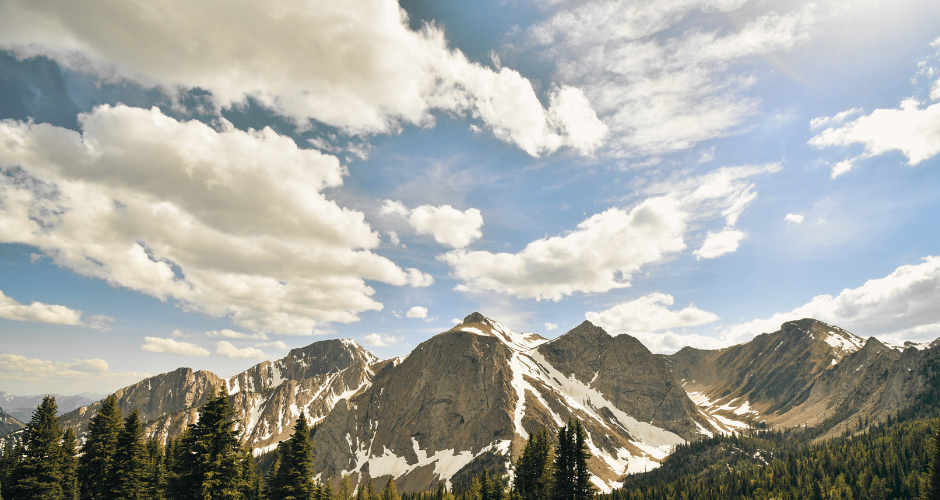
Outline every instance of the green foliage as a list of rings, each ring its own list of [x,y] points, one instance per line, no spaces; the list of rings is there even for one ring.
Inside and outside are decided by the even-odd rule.
[[[290,439],[279,444],[277,457],[269,474],[268,495],[269,500],[317,500],[315,494],[319,497],[319,492],[313,481],[313,447],[310,441],[310,432],[305,415],[302,411],[294,426],[294,431]]]
[[[927,500],[940,500],[940,425],[938,425],[934,432],[933,445],[933,455],[930,470],[930,475],[929,490],[926,495]]]
[[[586,443],[586,432],[580,420],[575,420],[574,443],[571,451],[572,455],[571,459],[575,476],[574,495],[575,500],[586,500],[593,497],[595,493],[595,489],[590,480],[591,476],[587,462],[592,456]]]
[[[556,459],[554,469],[554,483],[552,499],[556,500],[574,500],[575,478],[574,462],[572,457],[573,445],[573,430],[569,420],[569,425],[561,427],[558,432],[558,444],[556,452]]]
[[[555,457],[553,449],[553,443],[551,437],[546,429],[543,428],[530,436],[522,454],[516,464],[514,486],[517,497],[523,500],[542,500],[552,497],[554,466]]]
[[[392,477],[390,477],[383,492],[382,496],[382,500],[401,500],[401,497],[399,493],[396,485]]]
[[[111,496],[110,486],[113,482],[111,477],[114,457],[117,449],[117,441],[122,428],[121,413],[117,406],[117,397],[112,394],[103,401],[97,413],[90,421],[87,429],[86,440],[83,446],[78,469],[80,496],[81,500],[110,500],[115,497]]]
[[[150,458],[143,440],[143,429],[139,417],[137,408],[125,419],[123,428],[119,434],[111,477],[111,489],[113,497],[125,500],[141,500],[146,498],[146,468]]]
[[[13,499],[61,500],[65,498],[62,487],[65,480],[62,469],[63,463],[63,450],[60,443],[62,434],[56,414],[58,409],[54,397],[46,396],[34,412],[30,421],[26,426],[23,438],[23,454],[12,472],[12,487],[8,495]]]
[[[62,484],[63,498],[66,500],[78,500],[79,496],[78,479],[78,462],[76,457],[77,453],[76,444],[77,440],[73,429],[70,427],[65,432],[63,436],[61,445],[62,453],[61,458]]]

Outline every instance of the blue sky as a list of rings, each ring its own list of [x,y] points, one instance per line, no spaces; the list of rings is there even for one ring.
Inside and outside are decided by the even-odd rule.
[[[472,311],[551,338],[588,319],[615,334],[633,334],[656,352],[673,352],[685,345],[713,348],[741,342],[807,315],[894,344],[940,338],[940,38],[940,8],[931,2],[767,2],[740,0],[461,2],[441,1],[281,2],[277,6],[237,0],[141,4],[112,0],[90,2],[2,0],[0,4],[0,359],[0,390],[11,392],[104,392],[184,365],[228,375],[322,338],[351,337],[382,357],[401,356]]]

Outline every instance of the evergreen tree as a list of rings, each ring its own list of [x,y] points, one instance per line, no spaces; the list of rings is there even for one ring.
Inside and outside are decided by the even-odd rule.
[[[121,413],[117,406],[117,397],[112,394],[104,400],[95,416],[91,419],[87,428],[86,440],[82,448],[82,454],[79,460],[78,474],[80,495],[81,500],[108,500],[112,498],[109,487],[112,482],[111,477],[114,457],[117,447],[117,442],[122,426]]]
[[[24,455],[13,471],[13,486],[8,496],[15,499],[56,500],[65,499],[62,487],[64,480],[62,470],[63,456],[60,440],[62,435],[57,414],[58,409],[54,397],[46,396],[34,412],[30,421],[26,426],[23,437]]]
[[[928,500],[940,500],[940,425],[938,425],[933,440],[933,454],[928,491],[927,496]]]
[[[149,457],[143,438],[143,429],[139,417],[139,411],[135,408],[125,420],[123,427],[118,437],[116,452],[114,458],[111,490],[113,498],[124,500],[141,500],[145,498],[146,488],[146,468]]]
[[[554,477],[553,496],[554,500],[574,500],[575,485],[575,476],[573,450],[575,436],[573,426],[570,420],[568,425],[561,428],[558,434],[558,443],[554,471]]]
[[[3,452],[2,459],[0,459],[0,487],[4,491],[11,492],[13,485],[13,473],[24,452],[19,445],[14,446],[12,440],[7,440]]]
[[[78,462],[76,456],[77,452],[76,447],[76,435],[71,427],[64,432],[61,445],[62,453],[62,459],[61,468],[63,479],[62,485],[63,497],[66,500],[78,500],[79,496],[78,481]]]
[[[269,469],[265,484],[266,495],[267,500],[282,500],[284,496],[284,492],[282,486],[285,481],[284,478],[287,468],[281,466],[288,461],[289,455],[288,448],[289,442],[283,441],[278,444],[275,454],[275,459]]]
[[[366,487],[366,494],[369,500],[381,500],[378,494],[375,490],[373,481],[370,476],[368,483]]]
[[[321,487],[320,498],[322,500],[333,500],[334,494],[331,483],[332,479],[328,478]]]
[[[356,495],[356,500],[368,500],[368,494],[366,491],[365,486],[366,485],[361,482],[358,483]]]
[[[543,428],[529,437],[522,455],[517,463],[514,485],[514,495],[523,500],[541,500],[551,498],[553,482],[553,470],[555,457],[551,438],[547,429]]]
[[[242,498],[240,481],[240,447],[232,418],[233,408],[221,387],[218,393],[209,397],[206,403],[200,408],[198,421],[188,427],[181,438],[176,451],[178,459],[176,464],[178,477],[175,482],[173,498],[177,500],[238,500]]]
[[[339,484],[339,489],[337,493],[337,500],[351,500],[350,495],[350,480],[348,475],[343,475],[343,476]]]
[[[574,440],[571,459],[572,459],[575,476],[574,500],[586,500],[594,497],[595,489],[591,482],[591,472],[589,471],[587,461],[592,457],[586,442],[586,432],[580,420],[575,420]]]
[[[254,458],[250,450],[246,449],[243,453],[241,459],[241,469],[242,473],[241,482],[243,488],[242,493],[244,500],[262,500],[263,496],[261,477],[258,473]]]
[[[401,500],[401,497],[396,486],[394,481],[391,475],[382,494],[382,500]]]
[[[145,485],[146,497],[150,500],[165,500],[166,479],[165,464],[166,462],[164,448],[156,437],[154,437],[147,441],[147,453],[148,459],[145,474]]]
[[[314,493],[313,470],[313,448],[309,438],[309,429],[303,410],[295,422],[293,435],[288,441],[289,459],[286,463],[282,462],[279,467],[284,471],[283,477],[285,482],[282,486],[284,494],[283,500],[308,500],[312,498]]]

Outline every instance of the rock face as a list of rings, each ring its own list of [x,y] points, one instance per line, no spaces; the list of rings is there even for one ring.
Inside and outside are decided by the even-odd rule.
[[[356,481],[371,476],[380,484],[391,475],[402,490],[432,489],[437,481],[469,477],[484,464],[505,471],[520,454],[529,435],[544,426],[553,434],[573,416],[584,421],[594,457],[589,464],[599,487],[609,491],[624,474],[654,467],[677,444],[717,430],[697,409],[670,372],[665,362],[629,336],[613,337],[587,322],[549,343],[538,335],[517,333],[499,323],[474,312],[459,325],[420,344],[404,361],[388,364],[375,377],[371,386],[347,401],[339,402],[313,437],[316,448],[315,469],[324,478],[351,472]]]
[[[274,362],[265,361],[231,378],[223,379],[209,372],[184,368],[152,377],[117,391],[118,405],[124,415],[137,408],[144,423],[146,436],[177,437],[190,424],[196,421],[198,410],[212,392],[222,387],[232,399],[242,442],[256,449],[268,449],[289,436],[290,429],[302,408],[313,422],[323,420],[337,400],[351,396],[369,384],[374,368],[381,365],[376,357],[351,340],[328,340],[291,350],[286,357]],[[74,427],[81,438],[87,425],[100,406],[99,401],[65,414],[62,418],[62,427]]]
[[[865,340],[837,327],[813,319],[785,322],[779,331],[760,335],[749,342],[718,350],[703,350],[687,347],[666,358],[672,371],[692,398],[710,415],[718,419],[729,419],[729,425],[740,425],[733,420],[761,421],[772,426],[814,426],[825,422],[830,429],[828,435],[836,435],[856,424],[858,417],[878,420],[913,403],[924,386],[927,368],[940,354],[940,345],[887,346],[873,337]]]
[[[0,407],[0,437],[1,437],[24,428],[25,424],[17,419],[6,413]]]

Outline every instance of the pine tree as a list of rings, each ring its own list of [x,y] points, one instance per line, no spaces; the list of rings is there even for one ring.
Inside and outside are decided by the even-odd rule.
[[[200,408],[198,421],[187,428],[177,446],[176,478],[172,498],[176,500],[224,500],[241,499],[241,485],[239,481],[239,466],[240,448],[236,432],[231,428],[234,424],[232,406],[221,387],[218,393],[209,397],[206,403]]]
[[[62,434],[57,416],[58,408],[54,397],[46,396],[34,412],[30,421],[26,426],[23,437],[24,456],[13,471],[13,486],[9,496],[16,499],[45,500],[64,500],[62,485],[64,478],[62,472],[63,455],[60,441]]]
[[[572,421],[569,421],[568,425],[563,427],[559,430],[555,464],[553,495],[554,500],[574,500],[575,484],[575,476],[573,456],[574,437]]]
[[[12,490],[13,484],[13,472],[22,456],[23,452],[19,445],[14,446],[11,440],[7,440],[3,452],[2,459],[0,459],[0,488],[8,492]]]
[[[154,437],[147,441],[147,455],[148,459],[145,474],[145,485],[146,497],[150,500],[165,500],[164,492],[166,487],[165,456],[164,448],[156,437]]]
[[[244,500],[262,500],[263,496],[261,477],[258,473],[254,458],[250,450],[246,449],[243,453],[241,459],[241,475],[242,493]]]
[[[401,497],[396,486],[394,481],[391,475],[382,494],[382,500],[401,500]]]
[[[927,496],[927,500],[940,500],[940,425],[938,425],[933,441],[933,454],[930,477]]]
[[[283,500],[306,500],[311,499],[314,492],[313,473],[313,448],[309,438],[309,431],[305,414],[301,411],[295,423],[293,435],[288,441],[289,461],[280,465],[281,469],[285,470],[284,477],[285,482],[282,486],[284,493]]]
[[[143,439],[143,430],[136,407],[125,420],[123,428],[119,434],[113,467],[112,482],[111,488],[113,497],[123,500],[143,500],[146,490],[146,466],[149,457]]]
[[[323,500],[333,500],[334,494],[331,483],[332,479],[328,478],[323,484],[321,488],[320,499]]]
[[[82,454],[79,460],[78,472],[80,496],[81,500],[108,500],[112,498],[109,487],[112,482],[111,477],[114,457],[117,447],[117,442],[122,426],[121,412],[118,408],[116,396],[112,394],[104,400],[95,416],[91,419],[87,428],[86,440],[82,448]]]
[[[575,420],[574,445],[572,449],[572,459],[575,476],[575,483],[574,496],[575,500],[586,500],[594,497],[595,489],[591,482],[591,473],[588,468],[587,461],[592,457],[586,442],[586,432],[580,420]]]
[[[370,476],[368,483],[366,487],[366,494],[369,500],[380,500],[379,496],[375,490],[373,481]]]
[[[63,497],[66,500],[78,500],[79,496],[78,481],[78,462],[76,456],[77,452],[76,447],[76,436],[73,429],[70,427],[64,433],[61,446],[62,452],[62,459],[61,468],[63,479],[62,485]]]
[[[514,493],[523,500],[541,500],[551,498],[553,482],[554,453],[552,440],[547,430],[543,428],[530,436],[522,455],[517,463],[514,485]]]
[[[350,500],[350,480],[348,475],[343,475],[343,476],[339,484],[339,489],[337,493],[337,500]]]

